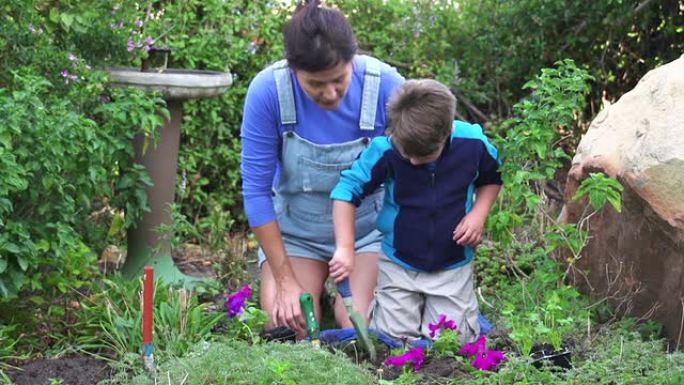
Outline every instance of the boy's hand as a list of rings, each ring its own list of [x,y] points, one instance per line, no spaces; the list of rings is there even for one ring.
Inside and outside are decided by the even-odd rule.
[[[460,245],[464,246],[469,245],[467,246],[476,247],[480,243],[486,218],[486,216],[477,215],[474,211],[464,217],[454,230],[453,235],[453,240]]]
[[[350,275],[351,271],[353,270],[355,251],[353,248],[337,248],[332,259],[329,263],[329,273],[330,275],[336,283],[341,281]]]

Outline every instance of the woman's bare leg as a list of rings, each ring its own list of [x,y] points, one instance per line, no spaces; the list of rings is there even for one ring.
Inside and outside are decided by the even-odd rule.
[[[310,293],[313,297],[316,317],[320,320],[321,309],[320,301],[324,288],[324,283],[328,275],[328,267],[327,263],[307,258],[297,257],[290,257],[290,262],[296,278],[299,283],[306,292]],[[276,294],[276,286],[274,277],[267,261],[262,265],[261,274],[260,298],[261,308],[270,316]],[[267,330],[274,326],[270,319],[266,326]],[[302,338],[306,335],[299,335],[298,338]]]
[[[368,326],[368,320],[369,307],[374,297],[374,293],[377,283],[379,253],[362,253],[356,255],[354,267],[350,277],[350,283],[354,305],[354,307],[364,318]],[[344,328],[353,327],[343,303],[340,295],[338,293],[335,303],[335,318],[338,326]]]

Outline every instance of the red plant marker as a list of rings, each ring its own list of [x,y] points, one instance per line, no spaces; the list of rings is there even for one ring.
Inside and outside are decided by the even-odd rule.
[[[148,369],[153,369],[154,360],[153,355],[153,310],[154,288],[154,268],[151,266],[144,266],[143,302],[143,360],[144,366]]]

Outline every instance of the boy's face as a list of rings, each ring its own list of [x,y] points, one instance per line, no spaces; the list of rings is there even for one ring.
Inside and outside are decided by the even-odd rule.
[[[393,142],[395,147],[402,156],[403,157],[408,160],[411,164],[416,166],[428,164],[437,160],[440,156],[444,148],[445,143],[443,141],[436,151],[428,155],[422,156],[417,156],[407,155],[398,143]]]
[[[347,62],[342,62],[331,68],[316,72],[310,72],[299,70],[295,72],[298,80],[301,86],[308,96],[309,96],[322,108],[329,110],[337,108],[346,93],[350,83],[353,68],[352,61]]]

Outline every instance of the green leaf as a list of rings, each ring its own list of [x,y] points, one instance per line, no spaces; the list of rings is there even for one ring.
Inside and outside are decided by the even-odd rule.
[[[3,249],[8,252],[14,254],[19,254],[21,251],[19,247],[16,244],[9,242],[2,244]]]
[[[59,12],[57,8],[51,8],[49,14],[49,20],[54,23],[58,23],[60,20],[60,16]]]
[[[22,270],[23,271],[27,271],[29,264],[29,262],[24,258],[20,256],[16,256],[18,257],[16,258],[19,265]]]
[[[124,226],[125,222],[125,220],[123,214],[119,212],[120,213],[116,213],[112,219],[112,222],[109,229],[107,236],[107,238],[110,238],[115,236],[119,234]]]
[[[70,30],[74,20],[74,16],[70,14],[66,13],[62,13],[60,16],[60,20],[62,25],[64,26],[66,31]]]

